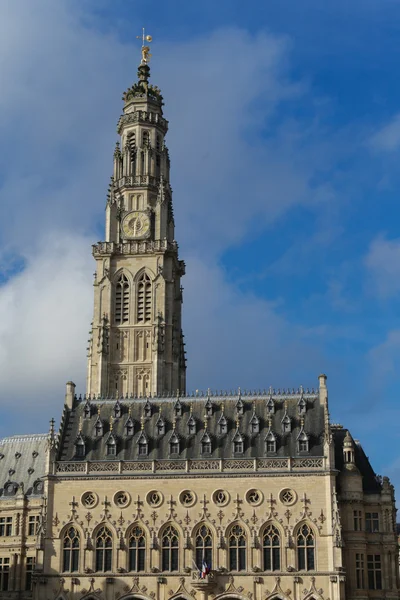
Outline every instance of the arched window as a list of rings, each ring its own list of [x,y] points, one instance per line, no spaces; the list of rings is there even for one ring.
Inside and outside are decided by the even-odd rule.
[[[129,321],[129,285],[127,277],[123,274],[121,274],[117,281],[115,289],[115,312],[114,310],[116,324],[124,323]]]
[[[280,571],[280,537],[277,528],[272,525],[268,525],[265,529],[263,535],[263,569],[266,571]]]
[[[203,525],[198,529],[195,540],[195,552],[196,560],[195,560],[197,567],[201,572],[203,563],[206,563],[208,569],[212,568],[211,567],[212,561],[212,534],[210,530],[207,526]]]
[[[147,130],[143,131],[142,138],[143,142],[143,146],[148,146],[150,143],[150,135],[149,131],[145,131]]]
[[[297,546],[298,568],[300,570],[304,570],[309,571],[315,569],[315,541],[313,532],[310,527],[305,523],[299,530],[297,536]]]
[[[133,571],[137,572],[145,570],[145,563],[146,541],[145,534],[141,527],[136,526],[132,529],[129,537],[128,548],[129,555],[128,556],[128,565],[129,571]]]
[[[176,530],[173,526],[168,526],[164,531],[162,538],[162,571],[178,571],[179,561],[179,538],[178,534]]]
[[[244,530],[240,525],[235,525],[231,530],[229,537],[229,566],[230,570],[237,571],[241,571],[246,570],[246,535]]]
[[[143,273],[140,278],[138,282],[137,301],[137,321],[142,323],[151,321],[151,313],[152,297],[151,282],[149,276],[145,273]]]
[[[106,572],[112,570],[112,535],[107,527],[104,526],[99,529],[96,536],[95,549],[96,553],[95,562],[95,566],[96,572]]]
[[[63,544],[63,572],[77,572],[79,569],[80,538],[79,533],[75,527],[69,527],[64,535]]]

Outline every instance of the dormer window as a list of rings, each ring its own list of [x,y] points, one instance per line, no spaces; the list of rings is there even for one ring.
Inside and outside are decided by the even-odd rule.
[[[101,417],[98,417],[94,425],[94,433],[95,437],[102,437],[103,435],[103,424],[100,418]]]
[[[150,418],[152,414],[152,408],[151,403],[147,400],[144,407],[144,414],[145,418]]]
[[[121,417],[122,413],[122,407],[119,401],[117,400],[114,406],[113,413],[114,411],[114,418],[116,419]]]
[[[298,402],[298,410],[300,415],[304,415],[305,414],[307,409],[307,405],[305,400],[303,396],[302,395]]]
[[[110,456],[115,456],[117,453],[116,441],[113,435],[111,434],[107,442],[107,455]]]
[[[75,442],[75,454],[76,458],[83,458],[85,455],[85,443],[83,438],[81,434],[79,434],[79,435]]]
[[[212,444],[210,436],[207,431],[205,432],[202,438],[201,443],[201,450],[202,454],[211,454],[212,450]]]
[[[269,431],[265,438],[266,452],[268,454],[275,454],[276,452],[276,440],[275,436],[272,431]]]
[[[175,417],[179,417],[182,416],[182,405],[179,399],[177,399],[174,405],[174,407]]]
[[[307,434],[303,431],[301,431],[298,438],[298,449],[299,453],[308,453],[309,451],[309,440]]]
[[[286,414],[285,414],[282,420],[282,432],[285,433],[290,433],[291,431],[291,421],[290,417]]]
[[[273,399],[272,396],[270,396],[266,404],[267,412],[270,414],[274,414],[275,412],[275,404]]]
[[[243,442],[244,441],[239,441],[237,440],[233,442],[234,448],[234,453],[237,454],[243,454],[244,449]]]
[[[89,401],[90,400],[87,400],[84,407],[83,412],[84,418],[87,419],[91,417],[91,405]]]
[[[213,412],[213,403],[212,403],[210,398],[208,398],[206,403],[205,404],[205,414],[208,416],[212,416]]]
[[[160,416],[157,421],[156,424],[157,435],[160,436],[164,435],[165,433],[165,423],[164,419]]]
[[[131,417],[129,416],[126,422],[124,427],[125,431],[125,435],[128,437],[130,437],[134,435],[134,424]]]
[[[193,435],[196,434],[196,422],[193,416],[191,415],[188,420],[187,425],[188,429],[188,433],[189,435]]]
[[[222,415],[219,420],[218,422],[218,426],[219,434],[222,435],[226,434],[228,429],[226,416]]]
[[[138,446],[138,455],[143,457],[148,455],[148,442],[146,436],[142,430],[142,432],[137,442]]]
[[[169,445],[170,455],[179,455],[180,451],[180,445],[178,436],[174,433],[173,433],[170,438]]]
[[[236,404],[236,410],[238,415],[243,415],[244,411],[244,404],[240,397]]]
[[[260,427],[260,423],[258,418],[254,413],[250,421],[250,432],[251,434],[255,434],[259,433]]]

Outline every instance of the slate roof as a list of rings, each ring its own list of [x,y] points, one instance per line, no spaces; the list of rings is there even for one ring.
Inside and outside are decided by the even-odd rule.
[[[382,488],[380,477],[376,475],[360,443],[358,442],[354,442],[355,463],[359,471],[362,476],[363,490],[366,493],[380,493]],[[335,453],[335,467],[340,471],[344,470],[343,443],[345,437],[348,430],[345,428],[332,426],[332,432],[334,441]],[[337,481],[338,490],[340,493],[340,480]]]
[[[234,458],[233,441],[240,435],[244,444],[243,458],[267,456],[265,439],[269,431],[276,437],[276,457],[300,456],[297,441],[302,425],[309,439],[309,456],[323,456],[324,410],[319,401],[318,392],[268,395],[213,396],[177,398],[125,399],[76,399],[72,410],[65,410],[60,429],[59,460],[77,460],[75,442],[79,439],[84,439],[86,460],[157,460],[170,458],[170,441],[173,434],[179,441],[179,459],[212,458]],[[148,455],[139,457],[139,439],[144,432],[148,443]],[[107,452],[107,443],[111,428],[116,444],[116,456],[110,456]],[[211,439],[212,452],[206,455],[202,454],[202,443]],[[282,423],[285,413],[289,418],[291,431],[284,433]],[[220,433],[220,423],[226,420],[226,434]],[[299,413],[305,401],[304,415]],[[196,424],[193,433],[193,420]]]
[[[17,494],[24,493],[29,496],[32,495],[42,495],[43,491],[43,483],[41,479],[45,475],[46,454],[47,434],[34,434],[32,435],[18,435],[5,438],[0,440],[0,500],[7,499]]]

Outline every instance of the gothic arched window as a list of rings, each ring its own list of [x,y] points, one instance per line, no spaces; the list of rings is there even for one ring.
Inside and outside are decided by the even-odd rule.
[[[132,529],[129,536],[128,545],[128,565],[129,571],[133,571],[137,572],[145,570],[145,563],[146,541],[145,534],[142,528],[137,526]]]
[[[177,530],[172,526],[168,526],[164,531],[162,537],[162,542],[161,546],[162,552],[162,571],[178,571],[179,561],[179,536]]]
[[[246,535],[244,530],[240,525],[235,525],[231,530],[229,537],[229,569],[233,571],[241,571],[246,570]]]
[[[116,284],[115,291],[115,312],[114,310],[116,324],[124,323],[129,321],[129,283],[127,277],[122,273],[119,277]]]
[[[112,535],[107,527],[103,526],[98,531],[96,536],[95,545],[95,550],[96,554],[95,559],[95,568],[96,572],[106,572],[112,570],[112,545],[113,547]]]
[[[151,281],[149,277],[146,273],[143,273],[140,278],[138,282],[137,299],[137,322],[150,322],[151,320],[152,296]]]
[[[263,569],[266,571],[280,571],[280,537],[279,532],[276,527],[272,525],[268,525],[265,529],[263,535]]]
[[[309,571],[315,569],[315,541],[313,532],[310,527],[305,523],[299,530],[297,536],[297,547],[298,569],[303,570]]]
[[[195,540],[195,554],[196,558],[195,561],[198,569],[201,570],[202,568],[203,562],[205,562],[209,570],[211,568],[212,560],[212,534],[210,530],[207,526],[203,525],[198,529]]]
[[[77,572],[79,569],[80,538],[79,533],[75,527],[69,527],[64,535],[63,544],[63,572]]]

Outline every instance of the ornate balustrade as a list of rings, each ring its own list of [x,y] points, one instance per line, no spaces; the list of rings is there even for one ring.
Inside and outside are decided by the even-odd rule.
[[[148,240],[125,242],[120,243],[112,242],[100,242],[92,246],[93,255],[95,256],[116,254],[121,255],[130,255],[151,254],[156,252],[177,251],[178,247],[177,242],[170,242],[165,239],[160,240]]]
[[[69,475],[79,474],[83,475],[103,473],[117,473],[122,475],[135,473],[139,474],[169,473],[168,472],[185,474],[189,473],[212,472],[216,473],[227,472],[231,473],[236,472],[294,472],[325,471],[325,457],[280,458],[276,458],[235,459],[183,460],[125,461],[88,461],[84,462],[72,461],[61,461],[56,463],[56,474]]]

